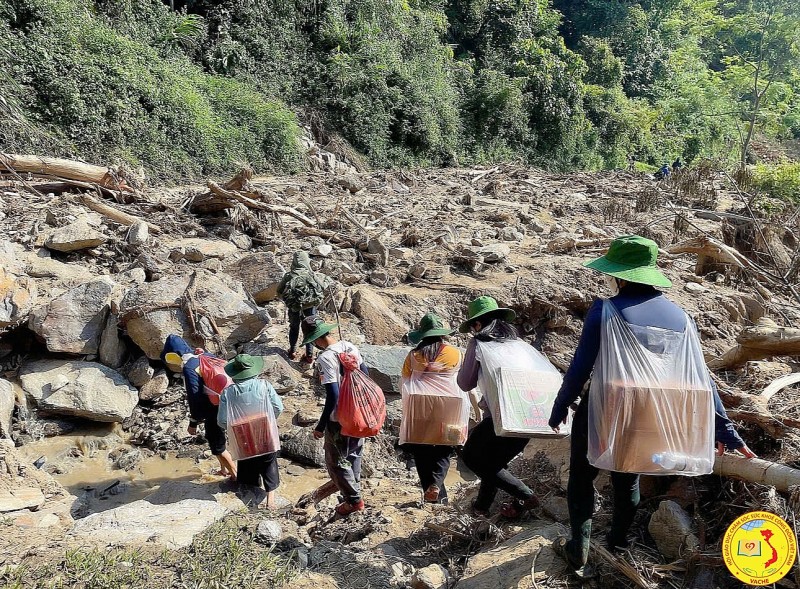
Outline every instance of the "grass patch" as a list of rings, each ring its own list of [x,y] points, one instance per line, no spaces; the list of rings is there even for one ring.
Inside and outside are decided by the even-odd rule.
[[[773,197],[782,199],[796,203],[800,203],[800,163],[791,162],[774,165],[757,165],[753,171],[752,185],[761,192]]]
[[[0,567],[0,587],[11,589],[210,589],[270,589],[287,585],[295,575],[295,568],[289,560],[272,552],[270,548],[256,542],[253,531],[257,521],[237,516],[222,520],[197,537],[190,548],[176,551],[160,550],[151,547],[120,549],[71,548],[62,553],[53,553],[29,558],[19,566]]]

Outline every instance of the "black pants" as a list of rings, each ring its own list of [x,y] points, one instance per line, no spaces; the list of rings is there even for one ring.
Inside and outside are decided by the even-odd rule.
[[[204,421],[205,437],[214,456],[222,455],[226,448],[226,436],[224,431],[219,427],[215,411],[214,416],[205,419]]]
[[[567,492],[567,496],[572,536],[566,547],[573,560],[582,565],[587,562],[592,526],[592,517],[595,499],[595,490],[593,482],[600,471],[589,463],[587,456],[588,452],[588,410],[586,402],[582,402],[575,414],[571,429],[570,468]],[[625,546],[627,533],[634,519],[640,499],[639,486],[639,475],[630,473],[610,472],[614,492],[613,511],[611,527],[607,537],[611,546]]]
[[[439,503],[447,503],[447,494],[445,486],[445,481],[450,465],[450,458],[453,452],[453,447],[448,446],[421,444],[407,444],[402,447],[414,456],[415,464],[423,491],[432,485],[436,485],[439,489]]]
[[[278,452],[272,453],[237,461],[237,482],[242,485],[260,486],[262,481],[264,489],[269,492],[278,488],[280,481],[278,464],[277,460]]]
[[[300,311],[289,310],[288,314],[290,327],[289,332],[289,347],[292,352],[294,352],[299,336],[301,323],[305,317],[316,315],[317,313],[316,306]],[[306,347],[306,354],[309,358],[313,353],[313,345],[309,343]]]
[[[499,489],[505,491],[517,499],[525,500],[533,496],[533,491],[508,471],[507,467],[510,461],[523,451],[529,440],[526,438],[502,437],[495,435],[493,420],[490,416],[482,420],[471,432],[464,447],[462,458],[467,467],[481,479],[480,489],[475,504],[476,508],[485,511],[489,509]]]

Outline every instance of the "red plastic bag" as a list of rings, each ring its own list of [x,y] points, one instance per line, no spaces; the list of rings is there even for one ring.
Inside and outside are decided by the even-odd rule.
[[[233,383],[232,379],[228,376],[224,369],[226,364],[225,360],[206,353],[199,355],[199,372],[204,384],[204,389],[210,400],[213,405],[219,405],[219,397],[226,387]]]
[[[359,369],[357,358],[351,353],[340,353],[338,357],[344,371],[344,375],[339,390],[339,397],[336,411],[337,417],[342,429],[341,433],[346,436],[360,438],[376,436],[383,426],[386,415],[385,397],[380,387]]]

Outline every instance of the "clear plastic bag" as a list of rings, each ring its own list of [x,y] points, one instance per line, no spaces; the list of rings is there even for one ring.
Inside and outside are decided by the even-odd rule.
[[[551,409],[562,382],[562,376],[543,354],[522,340],[477,342],[476,357],[481,366],[478,383],[493,418],[495,435],[510,437],[563,437],[569,433],[571,424],[571,414],[566,424],[561,426],[559,433],[555,433],[548,424]]]
[[[400,387],[402,399],[402,417],[400,431],[400,444],[412,443],[451,446],[463,445],[467,437],[470,409],[468,397],[457,385],[457,367],[452,370],[425,370],[425,368],[412,361],[412,373],[410,377],[402,379]]]
[[[235,383],[226,388],[224,394],[225,398],[228,448],[234,460],[239,460],[251,458],[275,452],[281,448],[277,423],[267,390],[266,384],[258,379],[256,389],[250,384],[247,388]]]
[[[663,474],[701,475],[711,473],[714,461],[714,408],[712,387],[695,327],[687,315],[686,329],[682,333],[651,327],[630,326],[609,300],[603,300],[601,346],[595,365],[588,397],[589,442],[588,459],[594,467],[614,471],[656,475]]]

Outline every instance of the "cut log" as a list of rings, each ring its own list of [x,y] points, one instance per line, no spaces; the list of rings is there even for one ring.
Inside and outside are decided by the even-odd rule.
[[[780,492],[789,492],[791,487],[800,485],[800,470],[781,464],[756,458],[749,459],[731,454],[716,457],[714,468],[714,473],[718,475],[761,484],[773,486]]]
[[[96,212],[122,225],[130,226],[138,221],[142,220],[141,218],[122,211],[95,199],[88,195],[82,195],[81,200],[86,206]],[[148,227],[150,231],[155,234],[161,234],[161,229],[157,225],[147,222]]]
[[[691,253],[697,255],[696,273],[701,274],[707,271],[711,259],[714,263],[749,271],[761,279],[769,282],[773,282],[772,278],[743,255],[735,249],[707,236],[700,236],[680,242],[669,247],[666,251],[671,254]]]
[[[109,189],[132,192],[133,190],[126,182],[126,178],[115,171],[109,168],[66,159],[14,154],[0,153],[0,167],[4,167],[19,173],[28,173],[96,184]]]
[[[761,319],[758,325],[743,329],[737,339],[737,345],[718,358],[709,362],[708,366],[713,370],[726,370],[740,366],[751,360],[760,360],[775,356],[791,356],[800,355],[800,329],[796,328],[781,327],[767,319]]]
[[[562,253],[582,248],[595,247],[604,247],[610,245],[613,239],[609,238],[587,239],[578,239],[570,237],[558,237],[549,242],[547,245],[548,252],[553,253]]]
[[[301,496],[296,503],[295,506],[300,508],[312,505],[316,505],[328,497],[334,494],[338,490],[335,484],[332,480],[328,480],[328,481],[313,491]]]

